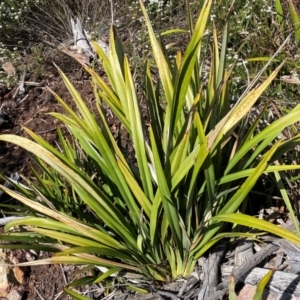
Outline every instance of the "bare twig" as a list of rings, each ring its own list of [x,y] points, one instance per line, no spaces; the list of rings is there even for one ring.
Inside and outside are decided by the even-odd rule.
[[[20,104],[26,100],[29,96],[29,94],[26,95],[26,96],[21,99],[21,100],[16,102],[16,106],[20,105]]]
[[[68,282],[63,269],[62,264],[60,264],[60,266],[61,270],[65,285],[69,284],[68,283]]]
[[[34,289],[36,293],[41,300],[45,300],[46,299],[42,297],[42,296],[36,288],[34,286]]]

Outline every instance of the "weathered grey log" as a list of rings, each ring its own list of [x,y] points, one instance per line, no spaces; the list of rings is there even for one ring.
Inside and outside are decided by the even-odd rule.
[[[137,294],[134,296],[130,295],[127,299],[138,300],[161,300],[165,298],[162,298],[159,294],[155,293],[152,294],[146,294],[148,295],[141,294]]]
[[[83,50],[87,56],[88,57],[95,57],[95,55],[93,52],[94,50],[90,42],[90,37],[88,33],[84,29],[79,19],[77,17],[76,22],[71,18],[71,23],[74,40],[74,46],[77,51]],[[104,42],[100,39],[98,39],[97,42],[102,49],[107,55],[110,47]]]
[[[74,40],[74,46],[76,46],[80,48],[85,52],[88,57],[94,57],[94,54],[92,53],[92,49],[84,31],[81,24],[80,20],[77,17],[76,22],[71,18],[71,22]]]
[[[300,272],[300,247],[286,240],[282,239],[278,239],[273,242],[274,244],[278,245],[281,249],[286,255],[287,256],[286,258],[285,265],[289,265],[284,269],[285,272],[294,273],[296,274]]]
[[[214,294],[216,292],[216,288],[219,282],[220,265],[226,250],[226,242],[227,241],[223,240],[216,246],[215,246],[207,259],[202,263],[202,267],[204,275],[204,279],[203,284],[200,291],[198,295],[198,300],[204,300],[208,299],[210,295]]]
[[[279,247],[275,245],[271,244],[269,244],[264,248],[253,256],[251,260],[248,260],[243,263],[233,271],[233,275],[235,279],[235,281],[240,281],[243,275],[245,274],[255,267],[267,257],[273,253],[275,251],[279,249]],[[228,291],[229,287],[229,279],[225,280],[217,286],[217,291],[205,299],[208,300],[215,300],[219,299]]]
[[[275,271],[271,279],[265,288],[273,292],[288,295],[292,295],[296,297],[300,297],[300,275],[279,271]],[[266,275],[269,270],[261,268],[255,268],[248,273],[243,275],[240,279],[243,282],[250,285],[257,286],[258,282]]]
[[[161,296],[165,296],[169,298],[170,299],[175,300],[179,300],[181,299],[176,296],[178,295],[173,294],[170,292],[163,291],[161,290],[157,290],[156,293],[157,294]]]
[[[245,274],[255,267],[267,257],[273,253],[275,251],[279,249],[279,247],[275,245],[271,244],[269,244],[264,248],[260,251],[253,255],[252,259],[244,262],[238,267],[234,270],[233,275],[235,279],[235,281],[239,281],[240,278]],[[230,279],[228,279],[219,284],[217,288],[218,290],[227,289],[228,291],[229,280]]]
[[[249,259],[253,257],[254,253],[253,246],[253,241],[249,240],[244,240],[239,242],[235,250],[235,267],[239,266],[244,262]]]

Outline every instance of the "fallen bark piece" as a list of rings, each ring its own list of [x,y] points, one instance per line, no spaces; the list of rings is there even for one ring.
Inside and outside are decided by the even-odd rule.
[[[285,263],[289,266],[283,270],[286,272],[298,274],[300,271],[300,247],[288,241],[283,239],[279,239],[279,240],[274,241],[274,244],[278,245],[281,249],[286,255],[286,261]]]
[[[12,290],[7,296],[7,300],[20,300],[22,299],[22,295],[17,291],[16,290]]]
[[[207,299],[216,292],[217,287],[219,280],[219,275],[220,265],[226,250],[226,242],[223,240],[213,248],[207,259],[203,258],[202,263],[202,268],[204,276],[204,280],[202,286],[198,295],[198,300],[205,300]]]
[[[254,252],[253,248],[254,242],[250,240],[246,240],[239,242],[235,250],[235,267],[239,266],[245,261],[252,258],[254,254]]]
[[[300,297],[300,276],[296,274],[289,273],[280,271],[275,271],[271,279],[265,288],[268,289],[272,292],[295,297]],[[249,284],[253,286],[257,286],[257,285],[262,278],[270,270],[261,268],[255,268],[248,273],[243,275],[240,280],[246,284]]]

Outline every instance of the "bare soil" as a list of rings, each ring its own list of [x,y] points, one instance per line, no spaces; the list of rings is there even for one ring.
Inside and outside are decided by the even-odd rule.
[[[14,134],[25,137],[29,137],[23,129],[24,126],[41,136],[53,145],[57,139],[56,129],[58,125],[58,121],[47,113],[53,112],[64,113],[61,106],[52,95],[46,87],[50,88],[66,101],[67,104],[74,108],[74,104],[64,84],[58,74],[57,70],[53,67],[53,74],[46,78],[41,78],[31,83],[26,86],[26,91],[23,95],[18,95],[17,90],[17,85],[13,90],[8,90],[4,86],[0,91],[0,108],[2,104],[2,111],[7,117],[7,121],[0,126],[0,134]],[[20,148],[12,144],[5,143],[1,143],[0,152],[0,167],[1,173],[8,176],[15,172],[27,175],[29,171],[29,167],[32,161],[30,155]],[[92,90],[87,74],[83,74],[82,70],[78,68],[66,74],[71,79],[77,90],[81,93],[83,98],[90,104],[94,101]],[[26,82],[31,82],[30,76]]]
[[[34,74],[29,74],[26,78],[26,90],[24,94],[18,95],[17,86],[10,90],[4,86],[0,87],[0,102],[1,112],[5,120],[0,126],[0,134],[13,134],[24,137],[28,137],[23,128],[24,126],[41,136],[55,146],[57,139],[57,134],[56,129],[60,122],[47,113],[53,112],[64,113],[63,109],[50,92],[47,87],[51,89],[64,99],[68,105],[75,109],[73,101],[66,88],[55,67],[52,64],[48,69],[48,76],[37,78]],[[76,268],[70,268],[66,271],[57,265],[40,265],[31,268],[23,287],[24,292],[22,300],[49,299],[55,299],[60,295]],[[25,176],[30,176],[30,166],[34,166],[34,160],[30,154],[14,144],[1,142],[0,145],[0,172],[4,175],[9,176],[17,172]],[[63,70],[89,105],[93,107],[94,98],[90,81],[88,76],[77,63],[67,58]],[[65,294],[56,299],[71,299]],[[38,258],[45,258],[50,254],[44,253]],[[65,135],[69,134],[62,125],[62,130]]]

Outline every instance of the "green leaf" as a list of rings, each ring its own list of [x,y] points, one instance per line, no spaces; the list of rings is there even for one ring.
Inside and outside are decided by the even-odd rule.
[[[72,219],[72,218],[48,208],[39,203],[30,200],[9,189],[8,189],[1,185],[1,189],[5,191],[9,195],[20,201],[24,204],[40,212],[61,222],[73,227],[75,231],[76,230],[80,232],[84,235],[99,241],[105,245],[110,246],[117,249],[124,249],[124,246],[108,235],[86,225],[81,223],[77,220]],[[10,228],[10,223],[8,223],[5,228],[7,229]],[[26,218],[22,224],[26,223]]]
[[[233,181],[243,178],[247,177],[252,174],[255,170],[255,168],[252,168],[236,172],[222,177],[218,182],[218,184],[222,184]],[[264,173],[272,173],[277,171],[279,172],[281,171],[296,170],[300,169],[300,165],[276,165],[274,166],[269,166],[265,169]]]
[[[156,37],[155,36],[152,26],[144,5],[142,1],[140,0],[140,4],[146,23],[148,29],[148,33],[149,35],[155,61],[156,61],[160,76],[163,87],[165,94],[167,103],[171,103],[173,96],[173,86],[169,67],[163,52],[159,43]]]
[[[257,167],[255,169],[252,174],[249,175],[249,176],[239,189],[225,205],[220,211],[220,214],[227,213],[231,213],[237,210],[237,209],[250,191],[253,187],[261,175],[266,169],[268,167],[268,163],[270,159],[273,155],[279,146],[281,142],[279,141],[267,152],[261,160]]]
[[[255,300],[262,300],[263,298],[263,293],[267,284],[271,279],[274,273],[274,270],[271,270],[266,273],[266,274],[259,282],[257,286],[257,288],[255,294],[253,298]]]
[[[295,33],[295,38],[296,42],[299,42],[300,40],[300,21],[299,16],[292,0],[288,0],[288,6],[290,14],[292,20]]]
[[[284,16],[283,9],[281,4],[281,0],[275,0],[275,10],[276,8],[277,17],[280,27],[283,33],[284,29]]]
[[[147,294],[149,293],[148,290],[141,288],[137,286],[132,285],[128,285],[127,288],[136,292],[143,294]]]
[[[53,256],[50,258],[37,260],[35,261],[28,262],[16,264],[16,265],[21,267],[24,266],[33,266],[51,264],[64,264],[85,265],[85,264],[92,265],[98,265],[110,268],[113,267],[118,267],[123,269],[127,269],[139,272],[139,268],[132,266],[132,265],[120,263],[115,261],[106,259],[100,258],[96,256],[88,254],[77,254],[74,256],[69,256],[71,255],[63,256]]]
[[[97,278],[93,283],[98,283],[104,280],[113,274],[120,271],[121,269],[122,271],[122,269],[118,267],[114,267],[110,269],[109,269]]]
[[[290,125],[299,121],[299,116],[300,106],[297,105],[292,112],[286,115],[275,121],[253,137],[248,142],[244,144],[230,161],[225,171],[225,176],[241,159],[241,158],[245,156],[248,151],[254,147],[260,142],[267,138],[273,137],[273,139],[286,127]]]
[[[280,175],[278,171],[275,171],[274,174],[281,194],[285,204],[289,212],[289,214],[293,222],[293,224],[298,235],[300,238],[300,232],[299,225],[298,221],[296,217],[292,206],[286,190],[283,183]]]
[[[230,276],[229,291],[229,300],[237,300],[237,296],[235,292],[235,285],[234,276],[232,275]]]
[[[127,59],[125,59],[124,67],[125,71],[126,90],[127,100],[127,105],[130,112],[130,116],[129,118],[132,130],[132,137],[135,151],[140,173],[144,191],[147,197],[152,200],[154,198],[151,178],[150,171],[148,166],[145,146],[145,142],[146,138],[144,134],[146,128],[142,126],[140,111],[133,81],[130,68]]]
[[[135,179],[130,171],[126,168],[121,161],[118,161],[120,169],[124,175],[124,177],[128,184],[132,192],[135,196],[137,200],[149,218],[150,218],[152,205],[150,201],[145,194],[143,190]]]
[[[201,12],[194,29],[190,42],[187,47],[183,60],[177,75],[174,87],[174,98],[170,105],[170,111],[167,109],[165,122],[167,126],[164,130],[164,139],[167,143],[168,147],[166,148],[167,158],[171,145],[171,138],[173,135],[173,131],[176,127],[178,123],[179,118],[182,112],[182,109],[186,99],[187,92],[191,84],[195,69],[196,63],[199,58],[199,54],[202,40],[208,19],[212,3],[210,0],[206,0],[202,7]],[[195,92],[198,93],[198,90]]]
[[[276,76],[284,64],[284,62],[282,62],[272,73],[258,88],[255,88],[245,96],[242,100],[233,110],[230,114],[230,116],[227,121],[222,131],[221,130],[221,134],[225,134],[226,133],[231,129],[249,112],[251,108],[255,103],[261,95],[267,88]]]
[[[269,232],[280,237],[285,239],[299,246],[300,246],[300,237],[288,230],[283,228],[281,228],[269,222],[239,213],[229,213],[225,214],[221,214],[212,218],[212,222],[218,221],[227,222],[228,222],[245,226],[252,228],[255,228],[259,230]]]
[[[178,210],[173,200],[172,199],[170,189],[161,164],[160,158],[158,154],[157,148],[152,129],[150,127],[150,139],[152,150],[155,170],[157,175],[157,179],[159,183],[158,190],[159,196],[156,201],[161,201],[167,217],[170,226],[176,242],[178,247],[182,248],[181,239],[181,230],[179,225]],[[155,209],[151,214],[151,218],[150,222],[155,223],[154,218],[157,218],[156,211]],[[154,206],[158,207],[158,203],[154,202]],[[152,232],[152,238],[154,238],[154,234]],[[155,229],[155,226],[152,227]],[[160,199],[161,196],[161,200]]]
[[[64,288],[64,292],[70,296],[74,299],[77,300],[90,300],[90,298],[84,296],[76,292],[66,288]]]

